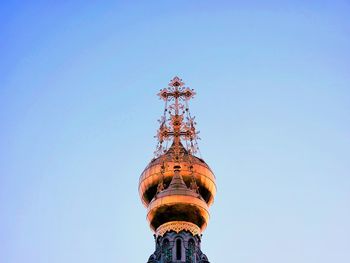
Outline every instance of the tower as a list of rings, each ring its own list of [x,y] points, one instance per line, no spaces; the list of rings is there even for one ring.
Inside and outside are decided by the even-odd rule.
[[[195,118],[191,116],[187,102],[196,94],[193,89],[186,88],[180,78],[174,77],[168,85],[168,87],[161,90],[158,95],[165,103],[164,113],[159,121],[160,125],[156,136],[158,141],[155,156],[141,174],[139,182],[139,192],[142,202],[147,209],[147,219],[155,237],[155,251],[149,258],[148,263],[210,263],[202,251],[200,246],[202,234],[209,222],[209,207],[213,202],[216,193],[215,176],[207,164],[198,155],[199,149],[197,144],[198,136],[195,126]]]

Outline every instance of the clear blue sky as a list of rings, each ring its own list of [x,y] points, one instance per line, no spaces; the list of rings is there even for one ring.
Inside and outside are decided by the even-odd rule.
[[[218,191],[211,215],[211,221],[203,237],[203,250],[212,262],[277,263],[346,263],[350,261],[350,1],[321,1],[104,1],[2,1],[0,8],[0,263],[88,263],[145,262],[154,249],[153,238],[145,218],[146,212],[139,199],[137,189],[139,175],[150,160],[156,143],[154,137],[163,105],[155,95],[176,74],[199,93],[190,105],[201,132],[200,148],[203,156],[216,174]]]

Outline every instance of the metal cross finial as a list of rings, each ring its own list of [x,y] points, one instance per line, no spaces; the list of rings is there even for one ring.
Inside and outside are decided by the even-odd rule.
[[[162,145],[163,141],[173,138],[174,152],[175,159],[179,160],[181,139],[182,139],[190,143],[191,147],[186,150],[190,153],[195,153],[196,151],[195,147],[193,147],[193,142],[196,142],[198,132],[195,129],[195,121],[190,115],[187,101],[192,98],[196,94],[194,90],[184,86],[185,83],[177,76],[170,81],[167,88],[162,89],[158,94],[159,97],[165,101],[165,111],[160,123],[160,127],[157,135],[159,143],[158,151],[158,155],[161,155],[164,149]],[[174,103],[168,106],[167,103],[174,100]],[[166,117],[166,111],[169,115],[169,118]]]
[[[187,101],[188,100],[192,98],[196,94],[193,89],[189,89],[188,87],[184,87],[184,82],[179,77],[175,76],[170,82],[168,85],[168,88],[165,88],[158,93],[158,96],[165,101],[168,101],[175,100],[175,104],[174,102],[172,109],[175,111],[175,115],[178,115],[180,107],[184,108],[183,107],[180,103],[179,105],[179,100]]]

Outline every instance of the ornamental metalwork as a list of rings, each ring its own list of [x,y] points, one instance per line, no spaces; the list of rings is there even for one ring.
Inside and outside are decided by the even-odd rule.
[[[173,231],[177,233],[181,232],[182,231],[187,231],[191,232],[193,236],[202,234],[200,228],[196,225],[192,223],[185,221],[172,221],[164,224],[157,228],[156,233],[157,236],[163,236],[166,232]]]
[[[202,233],[208,225],[209,217],[209,208],[213,202],[216,192],[215,176],[210,168],[202,158],[198,147],[199,133],[196,128],[195,118],[191,115],[188,103],[197,94],[194,90],[186,87],[182,79],[176,76],[170,82],[166,88],[160,90],[158,96],[165,104],[163,114],[159,121],[159,127],[156,134],[157,144],[155,155],[140,176],[139,185],[139,192],[142,202],[147,209],[147,219],[150,227],[154,234],[156,247],[155,251],[149,258],[148,263],[209,263],[208,259],[200,248]],[[180,247],[178,241],[182,239]]]
[[[168,149],[168,145],[166,143],[173,138],[174,151],[173,156],[173,160],[178,161],[182,160],[184,158],[184,154],[181,155],[180,146],[181,140],[189,154],[196,154],[199,150],[197,141],[199,138],[195,127],[196,125],[195,118],[191,116],[189,109],[188,101],[196,95],[194,90],[184,86],[186,84],[177,76],[170,81],[167,88],[161,89],[158,95],[165,103],[164,114],[159,120],[160,126],[157,132],[156,138],[158,139],[158,142],[155,153],[155,157],[158,157],[165,153]]]

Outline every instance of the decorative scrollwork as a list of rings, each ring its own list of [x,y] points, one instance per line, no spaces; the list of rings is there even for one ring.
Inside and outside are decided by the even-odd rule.
[[[188,231],[192,233],[193,236],[202,234],[200,228],[196,225],[192,223],[184,221],[170,221],[172,222],[168,222],[158,227],[156,231],[156,235],[158,236],[162,236],[167,232],[172,231],[176,231],[174,232],[179,233],[181,231]]]
[[[164,114],[159,121],[160,122],[160,126],[155,137],[157,138],[159,144],[154,156],[158,157],[167,151],[163,146],[163,142],[173,139],[174,143],[174,161],[179,161],[181,158],[179,149],[181,141],[186,142],[185,146],[188,154],[196,154],[198,150],[197,141],[199,132],[195,128],[196,123],[194,119],[190,114],[188,105],[188,101],[196,95],[194,90],[184,86],[185,83],[177,76],[170,81],[167,88],[162,89],[158,94],[159,97],[165,101],[165,107]],[[173,102],[172,104],[168,105],[169,100]]]

